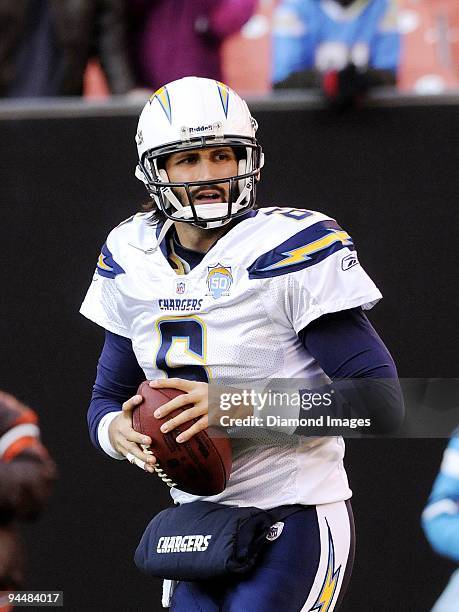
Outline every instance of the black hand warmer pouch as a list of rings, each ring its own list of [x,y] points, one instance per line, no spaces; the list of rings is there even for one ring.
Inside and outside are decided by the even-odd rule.
[[[268,511],[253,507],[235,507],[202,501],[198,501],[169,508],[156,515],[147,527],[137,548],[134,559],[137,567],[146,574],[166,579],[189,581],[202,580],[248,572],[254,565],[258,554],[264,543],[268,543],[266,537],[274,523],[297,510],[299,506],[286,506]]]

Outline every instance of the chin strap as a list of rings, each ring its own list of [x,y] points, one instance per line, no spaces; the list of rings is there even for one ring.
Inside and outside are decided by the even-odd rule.
[[[170,219],[167,219],[164,224],[158,236],[157,240],[157,244],[152,249],[150,252],[152,253],[156,252],[167,233],[174,223],[174,221]]]

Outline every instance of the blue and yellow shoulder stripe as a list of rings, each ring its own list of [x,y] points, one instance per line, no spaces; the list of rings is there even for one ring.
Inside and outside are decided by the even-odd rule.
[[[272,277],[294,272],[315,265],[337,251],[344,248],[355,250],[354,244],[349,234],[345,231],[333,220],[323,220],[312,225],[291,236],[286,240],[271,250],[258,257],[248,268],[249,278],[254,279]]]
[[[107,278],[113,279],[119,274],[125,273],[125,271],[114,259],[112,254],[108,248],[106,243],[104,244],[101,250],[98,260],[97,264],[96,271],[100,276]]]

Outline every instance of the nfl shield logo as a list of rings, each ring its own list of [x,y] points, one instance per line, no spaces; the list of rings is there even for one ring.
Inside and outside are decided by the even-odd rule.
[[[266,538],[269,541],[273,541],[280,537],[284,527],[284,522],[277,522],[271,526]]]
[[[176,293],[179,294],[184,294],[185,290],[185,283],[181,281],[182,282],[177,282],[176,287]]]
[[[211,295],[215,299],[228,295],[233,282],[233,279],[231,271],[231,267],[226,267],[220,264],[208,268],[207,280],[206,280],[209,292],[208,295]]]

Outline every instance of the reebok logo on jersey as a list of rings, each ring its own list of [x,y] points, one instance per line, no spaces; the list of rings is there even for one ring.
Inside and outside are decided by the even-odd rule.
[[[188,535],[186,536],[171,536],[161,537],[158,542],[157,549],[156,548],[157,553],[197,552],[203,552],[207,550],[212,535]]]
[[[341,263],[341,267],[343,271],[345,271],[358,264],[359,262],[357,256],[358,255],[354,252],[342,259]]]

